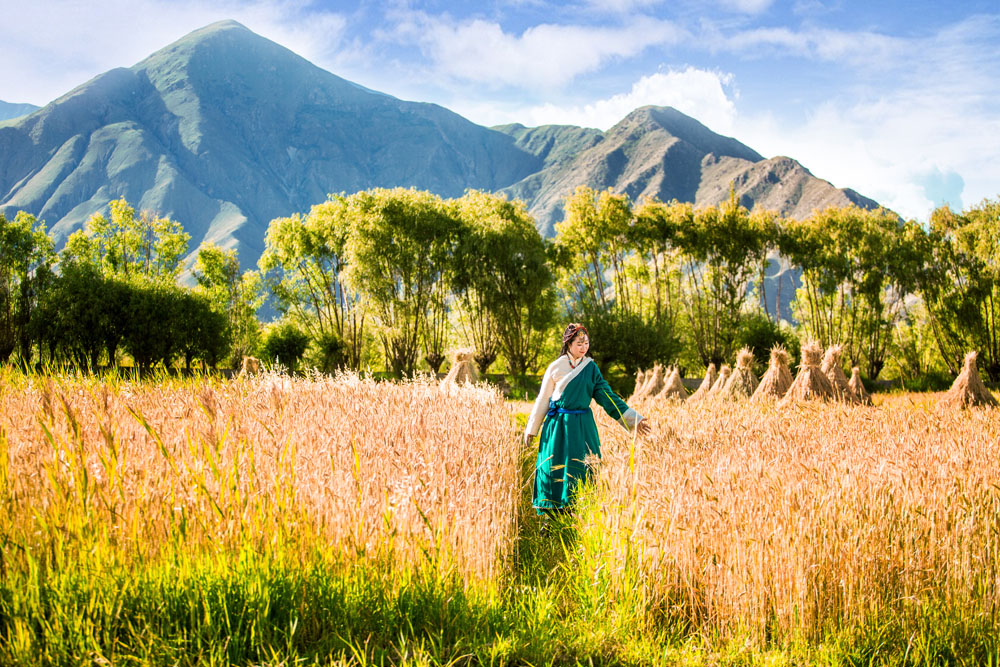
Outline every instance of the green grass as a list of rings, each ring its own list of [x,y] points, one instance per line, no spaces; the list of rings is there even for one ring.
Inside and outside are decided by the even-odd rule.
[[[425,572],[391,573],[377,564],[344,561],[339,553],[320,553],[174,553],[153,563],[107,564],[101,554],[78,554],[56,569],[41,558],[21,557],[24,567],[6,568],[0,586],[0,663],[7,665],[113,664],[117,665],[398,664],[457,665],[647,665],[670,664],[713,665],[1000,665],[1000,648],[993,619],[964,618],[961,609],[930,609],[914,620],[874,618],[861,627],[842,628],[815,644],[800,641],[761,646],[748,636],[704,637],[685,624],[684,615],[649,597],[631,562],[609,559],[612,538],[583,527],[589,509],[584,501],[580,515],[558,522],[547,535],[540,534],[540,521],[528,514],[517,552],[504,581],[475,585]]]

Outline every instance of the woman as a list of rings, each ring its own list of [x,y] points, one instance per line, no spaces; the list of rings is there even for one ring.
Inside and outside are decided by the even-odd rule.
[[[571,505],[577,485],[587,479],[589,472],[584,458],[589,454],[601,455],[599,437],[590,404],[593,399],[614,419],[644,435],[649,431],[649,422],[628,406],[610,387],[591,358],[586,356],[589,349],[589,335],[583,324],[573,323],[564,332],[561,356],[548,366],[524,433],[524,441],[527,446],[541,429],[534,483],[533,504],[539,514],[562,510]]]

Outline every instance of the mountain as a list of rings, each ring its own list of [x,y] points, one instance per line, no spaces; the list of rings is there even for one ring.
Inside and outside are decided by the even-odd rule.
[[[41,107],[26,103],[11,103],[0,100],[0,121],[16,118],[29,114]]]
[[[581,184],[625,192],[635,200],[647,195],[706,204],[726,199],[731,181],[745,205],[760,204],[792,216],[807,216],[814,207],[852,202],[875,207],[875,202],[816,178],[791,158],[765,158],[736,140],[716,134],[697,121],[671,108],[643,107],[606,132],[570,126],[479,126],[438,105],[404,101],[339,78],[231,20],[197,30],[131,67],[108,71],[29,115],[0,122],[0,211],[9,216],[23,209],[45,220],[59,243],[115,198],[124,197],[136,207],[178,220],[192,236],[192,252],[204,240],[238,250],[243,266],[252,266],[262,251],[267,224],[274,218],[305,211],[331,194],[375,187],[412,186],[452,198],[471,188],[503,192],[525,200],[543,232],[551,235],[565,197]]]
[[[0,210],[9,213],[23,208],[46,220],[58,240],[64,239],[93,213],[104,209],[108,201],[123,196],[138,207],[167,215],[183,223],[196,245],[204,239],[238,249],[243,263],[254,262],[263,248],[264,232],[271,219],[307,209],[332,193],[381,186],[413,186],[456,197],[470,187],[494,191],[538,170],[542,160],[518,148],[511,137],[473,123],[437,105],[402,101],[343,80],[230,20],[196,31],[134,66],[111,70],[79,87],[30,116],[0,124]]]
[[[547,235],[554,234],[553,225],[562,218],[564,200],[579,184],[626,193],[634,202],[646,197],[693,202],[697,205],[716,204],[729,197],[731,183],[741,203],[749,208],[759,205],[793,218],[807,217],[816,208],[853,203],[863,207],[877,207],[877,203],[850,190],[840,190],[814,176],[797,162],[787,157],[765,158],[735,139],[716,134],[697,121],[672,108],[647,106],[637,109],[605,133],[562,126],[546,126],[530,129],[515,124],[493,128],[511,135],[520,146],[544,159],[542,170],[503,190],[511,196],[529,202],[529,209]]]

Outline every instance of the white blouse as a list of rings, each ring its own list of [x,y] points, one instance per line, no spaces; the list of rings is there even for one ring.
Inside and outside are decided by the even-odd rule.
[[[571,366],[568,355],[562,355],[548,366],[543,377],[539,394],[535,401],[526,426],[525,433],[533,436],[537,434],[549,409],[549,400],[558,401],[568,384],[593,360],[589,357],[584,357],[575,367]],[[631,429],[643,419],[642,415],[630,407],[622,416],[619,421],[627,428]]]

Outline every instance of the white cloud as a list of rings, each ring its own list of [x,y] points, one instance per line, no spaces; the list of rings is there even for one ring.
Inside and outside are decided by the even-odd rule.
[[[773,4],[773,0],[718,0],[720,5],[731,10],[747,14],[758,14],[768,9]]]
[[[456,110],[477,122],[489,125],[517,122],[530,126],[549,124],[570,124],[607,130],[636,108],[647,105],[670,106],[699,120],[714,130],[725,133],[732,128],[735,117],[735,108],[726,91],[731,81],[731,75],[689,67],[684,69],[661,72],[643,77],[633,84],[629,92],[581,105],[560,105],[552,103],[518,108],[498,109],[492,105],[456,105]]]
[[[653,6],[659,4],[664,0],[585,0],[586,6],[597,11],[612,13],[626,13]]]
[[[673,23],[647,17],[638,17],[625,26],[609,28],[573,25],[540,24],[529,28],[519,35],[504,32],[498,23],[478,19],[456,22],[440,17],[414,12],[408,21],[400,22],[394,34],[417,42],[440,74],[460,80],[474,82],[490,86],[514,86],[524,89],[560,87],[582,74],[596,71],[613,59],[633,57],[652,45],[665,45],[679,42],[684,34]]]
[[[712,49],[729,51],[746,58],[757,58],[774,55],[788,55],[830,62],[838,62],[868,68],[879,68],[895,62],[905,55],[908,44],[905,40],[868,31],[852,32],[818,28],[795,30],[784,27],[750,29],[728,34],[714,28],[706,29],[706,37]]]
[[[993,74],[1000,65],[1000,18],[977,17],[942,30],[934,36],[902,43],[898,59],[884,61],[880,73],[859,71],[858,87],[846,86],[814,109],[804,123],[795,125],[742,115],[736,123],[739,138],[765,154],[787,154],[801,161],[817,175],[841,187],[851,187],[882,202],[906,217],[926,220],[933,207],[934,193],[926,189],[928,173],[956,175],[964,187],[960,197],[966,206],[1000,193],[1000,107],[1000,81]]]

